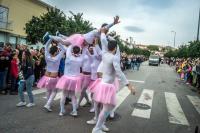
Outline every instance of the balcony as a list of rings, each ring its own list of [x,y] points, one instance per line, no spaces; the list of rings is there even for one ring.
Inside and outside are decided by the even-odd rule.
[[[6,22],[0,21],[0,30],[12,31],[12,29],[13,31],[12,22]]]

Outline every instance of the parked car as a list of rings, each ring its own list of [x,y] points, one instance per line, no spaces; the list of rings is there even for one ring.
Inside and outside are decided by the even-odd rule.
[[[152,65],[157,65],[158,67],[159,63],[159,56],[157,55],[150,55],[149,60],[149,66]]]

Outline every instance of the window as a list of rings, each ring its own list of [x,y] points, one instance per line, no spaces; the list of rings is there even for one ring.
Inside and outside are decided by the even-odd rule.
[[[16,44],[16,37],[14,36],[10,36],[9,39],[9,43],[14,44]]]
[[[19,44],[26,44],[26,39],[24,38],[19,38]]]
[[[9,9],[8,8],[1,5],[0,6],[0,28],[7,28],[8,20],[8,13]]]

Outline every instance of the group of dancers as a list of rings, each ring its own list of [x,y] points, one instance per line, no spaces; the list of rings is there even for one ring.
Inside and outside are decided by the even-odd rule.
[[[46,70],[45,74],[39,81],[37,87],[47,89],[47,101],[44,107],[47,111],[52,112],[51,104],[56,95],[58,90],[62,90],[62,95],[60,101],[60,111],[59,115],[64,116],[66,112],[64,104],[65,106],[66,97],[71,98],[72,104],[72,112],[69,114],[73,116],[78,116],[78,109],[83,98],[85,98],[88,103],[90,102],[89,100],[87,91],[91,92],[92,106],[90,112],[95,112],[95,116],[90,120],[86,122],[89,124],[94,124],[95,126],[92,131],[92,133],[104,133],[110,130],[105,126],[106,118],[110,115],[116,104],[116,93],[119,86],[119,80],[130,89],[133,95],[136,92],[133,86],[129,83],[124,74],[121,70],[120,63],[120,51],[116,40],[111,37],[107,35],[109,28],[119,23],[119,17],[115,16],[113,24],[103,24],[100,29],[91,31],[85,34],[75,34],[68,37],[61,35],[58,31],[55,36],[49,35],[48,31],[43,37],[45,44],[45,48]],[[64,73],[64,75],[58,78],[58,72],[60,61],[64,53],[66,54]],[[77,92],[81,94],[78,101],[76,96]]]

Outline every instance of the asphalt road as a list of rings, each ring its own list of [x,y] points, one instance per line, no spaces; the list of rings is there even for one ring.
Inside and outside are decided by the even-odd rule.
[[[130,94],[127,88],[122,88],[117,94],[117,100],[118,102],[116,110],[116,116],[114,120],[109,120],[106,124],[110,129],[110,133],[194,133],[195,126],[200,126],[200,95],[195,92],[194,88],[178,80],[178,77],[172,68],[164,64],[160,66],[148,66],[147,63],[143,63],[139,71],[134,70],[129,70],[125,71],[127,78],[134,84],[137,89],[137,92],[135,96]],[[71,105],[67,105],[67,115],[62,117],[58,117],[59,109],[59,99],[60,95],[57,95],[56,99],[53,103],[53,112],[49,113],[43,110],[43,106],[45,103],[45,91],[38,91],[34,90],[36,106],[32,108],[23,107],[19,108],[15,106],[18,101],[18,96],[8,95],[0,95],[0,133],[91,133],[93,126],[86,124],[86,121],[92,119],[93,114],[89,112],[89,107],[81,107],[78,113],[80,115],[76,118],[72,118],[69,114],[71,111]]]

